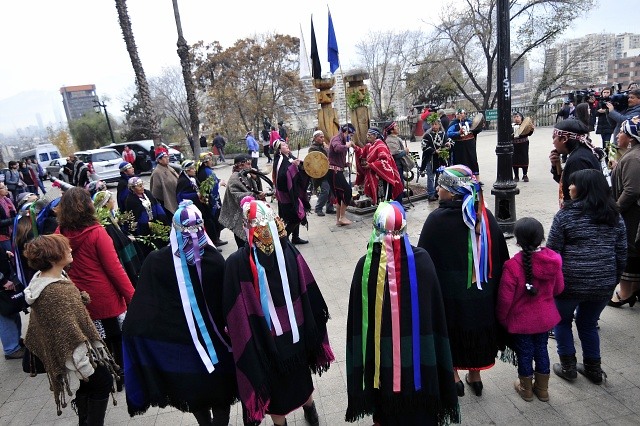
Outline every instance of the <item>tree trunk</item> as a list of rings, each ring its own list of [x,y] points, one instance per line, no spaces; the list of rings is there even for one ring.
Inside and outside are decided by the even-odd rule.
[[[155,112],[152,107],[150,90],[141,61],[139,57],[126,4],[126,0],[115,0],[119,21],[126,47],[130,57],[135,76],[136,85],[138,92],[140,105],[151,132],[151,137],[154,141],[154,146],[159,146],[162,140],[162,136],[160,132],[158,123]]]
[[[173,6],[178,35],[177,47],[177,51],[180,61],[185,86],[190,119],[192,137],[194,141],[193,148],[194,159],[199,159],[200,153],[199,130],[200,123],[198,109],[198,103],[195,94],[195,85],[193,79],[189,52],[189,48],[183,36],[177,0],[173,0]]]

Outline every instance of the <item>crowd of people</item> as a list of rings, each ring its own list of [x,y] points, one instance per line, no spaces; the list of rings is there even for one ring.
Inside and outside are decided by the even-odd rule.
[[[0,335],[6,359],[24,359],[27,372],[48,374],[59,415],[67,403],[72,372],[81,382],[72,401],[82,424],[103,425],[110,394],[124,390],[130,416],[143,414],[152,406],[170,406],[193,414],[199,425],[227,425],[232,404],[241,401],[244,424],[257,425],[269,414],[275,425],[287,425],[287,415],[301,406],[308,424],[319,424],[312,375],[324,373],[335,359],[327,331],[329,310],[314,275],[296,245],[310,243],[299,236],[311,208],[304,162],[293,154],[285,136],[273,129],[262,137],[273,152],[271,176],[255,167],[259,146],[251,132],[247,132],[247,154],[235,155],[231,177],[225,182],[216,176],[212,152],[182,163],[179,173],[169,163],[168,151],[158,150],[148,189],[129,161],[122,162],[115,196],[101,181],[92,181],[90,168],[72,156],[67,160],[70,185],[58,182],[63,195],[53,200],[37,197],[38,180],[25,181],[25,175],[40,177],[34,164],[11,164],[0,187],[0,268],[3,290],[17,292],[23,283],[26,307],[0,317]],[[460,422],[459,400],[468,388],[478,397],[483,393],[482,373],[500,359],[518,365],[514,391],[524,400],[550,401],[550,373],[571,382],[580,374],[598,385],[607,378],[602,368],[598,320],[606,306],[634,305],[640,293],[638,226],[640,219],[640,115],[632,115],[640,93],[630,92],[628,111],[603,113],[615,121],[617,150],[625,153],[612,163],[611,186],[602,168],[603,152],[592,145],[588,126],[578,117],[558,122],[554,127],[551,173],[558,185],[561,205],[545,240],[543,225],[533,217],[518,219],[513,232],[521,251],[510,258],[503,233],[485,203],[476,151],[476,137],[480,130],[460,108],[447,128],[436,113],[423,139],[420,171],[427,175],[427,198],[440,204],[427,218],[415,246],[409,242],[404,194],[410,154],[394,122],[368,130],[365,144],[354,143],[355,128],[347,123],[328,139],[321,129],[313,133],[311,150],[325,154],[329,166],[326,175],[311,181],[318,192],[316,215],[336,214],[336,227],[350,227],[347,210],[352,201],[352,186],[345,176],[348,152],[355,152],[356,182],[377,207],[366,252],[354,267],[347,317],[347,421],[352,422],[370,414],[377,425],[434,425]],[[528,181],[528,138],[534,130],[522,130],[523,116],[514,114],[514,177]],[[238,248],[224,260],[220,236],[225,227],[233,233]],[[560,362],[551,366],[547,348],[550,334],[555,338]],[[578,363],[572,330],[574,320],[582,349],[582,363]],[[24,342],[21,338],[21,309],[31,314]],[[277,210],[266,201],[271,195],[277,202]]]

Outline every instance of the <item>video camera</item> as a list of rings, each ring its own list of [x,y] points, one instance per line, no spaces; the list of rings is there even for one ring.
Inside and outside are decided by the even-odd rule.
[[[628,96],[629,90],[623,91],[621,89],[622,85],[620,83],[614,84],[610,88],[610,92],[612,95],[605,97],[601,96],[597,97],[598,103],[598,109],[607,109],[606,103],[610,101],[613,105],[615,110],[622,111],[628,108]]]
[[[575,105],[586,102],[589,102],[589,98],[595,98],[595,91],[588,89],[584,89],[582,90],[578,90],[571,92],[567,94],[567,99]]]

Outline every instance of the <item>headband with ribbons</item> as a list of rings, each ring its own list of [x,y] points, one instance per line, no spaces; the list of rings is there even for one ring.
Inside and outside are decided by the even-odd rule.
[[[481,282],[487,282],[491,276],[492,268],[490,256],[492,243],[488,226],[488,218],[480,185],[470,169],[463,165],[454,165],[443,169],[438,184],[451,193],[462,197],[462,220],[469,229],[468,248],[468,289],[474,281],[478,289],[482,289]]]
[[[214,371],[214,365],[218,363],[218,359],[211,336],[206,326],[201,308],[198,304],[189,271],[188,265],[195,266],[202,292],[204,292],[202,278],[201,262],[205,247],[213,244],[205,232],[201,213],[191,200],[185,200],[180,203],[172,221],[172,230],[170,236],[171,251],[184,313],[192,340],[199,355],[209,373]],[[205,304],[206,312],[220,341],[231,351],[214,322],[209,307]]]
[[[383,300],[389,300],[391,309],[391,324],[393,375],[393,392],[401,392],[402,355],[401,350],[401,308],[400,299],[402,280],[401,246],[404,245],[407,256],[407,263],[410,291],[410,306],[411,311],[412,337],[413,380],[416,392],[422,388],[420,365],[420,314],[417,277],[414,255],[406,231],[406,214],[400,202],[381,202],[374,215],[373,226],[363,269],[362,284],[362,355],[364,364],[366,359],[369,311],[369,278],[372,273],[377,274],[375,295],[374,328],[374,388],[380,388],[380,377],[383,311]],[[380,257],[377,267],[372,271],[373,248],[375,244],[381,244]]]
[[[260,301],[263,313],[269,329],[274,328],[277,336],[283,335],[283,328],[274,303],[265,269],[261,264],[258,257],[256,232],[270,234],[274,249],[282,286],[287,311],[288,319],[293,337],[293,343],[297,343],[300,339],[299,332],[292,300],[289,279],[287,272],[283,249],[280,242],[279,233],[276,223],[277,216],[266,202],[249,197],[244,197],[240,203],[243,211],[244,225],[246,231],[249,250],[250,250],[249,259],[253,280],[254,290]]]

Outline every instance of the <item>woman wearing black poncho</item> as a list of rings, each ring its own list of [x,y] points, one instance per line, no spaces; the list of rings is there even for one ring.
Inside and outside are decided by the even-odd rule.
[[[465,380],[473,389],[477,396],[481,396],[483,387],[479,371],[493,367],[498,349],[498,336],[495,315],[495,302],[503,264],[509,257],[508,251],[504,237],[494,217],[485,207],[480,186],[468,166],[455,165],[445,169],[440,177],[438,191],[440,202],[439,207],[429,215],[423,227],[418,244],[429,253],[435,266],[443,295],[458,395],[464,396],[464,385],[459,378],[458,370],[469,370]]]
[[[259,425],[266,414],[270,414],[275,425],[287,425],[286,414],[303,406],[305,419],[310,425],[318,426],[319,420],[312,394],[313,390],[312,372],[320,373],[328,369],[334,358],[328,339],[326,326],[329,316],[328,308],[305,260],[287,238],[284,222],[273,211],[267,203],[246,196],[241,202],[248,245],[241,247],[227,259],[225,267],[224,296],[224,312],[233,348],[239,394],[243,407],[244,424]]]
[[[229,423],[230,407],[237,397],[233,360],[230,343],[225,333],[222,309],[222,284],[224,269],[224,260],[206,236],[201,217],[189,200],[181,202],[173,219],[170,245],[150,253],[144,262],[136,290],[123,325],[123,344],[127,405],[130,416],[144,413],[151,406],[170,406],[193,413],[199,424],[222,426]]]
[[[404,210],[396,201],[380,203],[374,216],[374,229],[369,242],[367,255],[359,259],[352,281],[347,324],[347,378],[348,404],[345,420],[352,422],[372,413],[375,423],[382,426],[426,426],[460,421],[460,416],[443,304],[435,268],[428,254],[421,248],[411,247],[406,232],[406,220]]]

